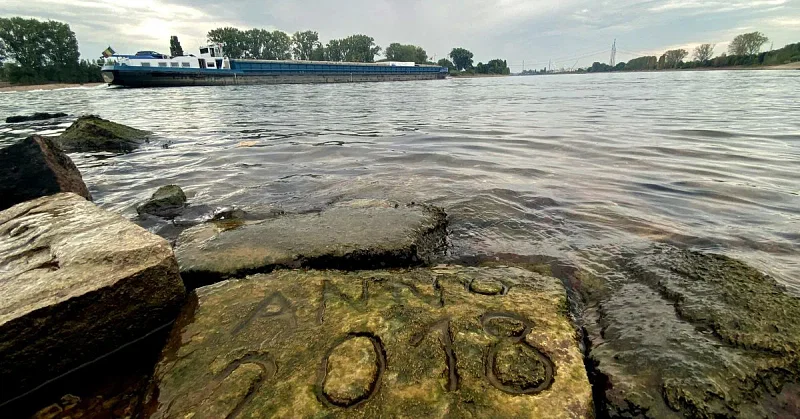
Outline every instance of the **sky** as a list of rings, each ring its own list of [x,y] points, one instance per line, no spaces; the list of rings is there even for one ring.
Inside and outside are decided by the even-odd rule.
[[[546,67],[551,60],[553,68],[591,65],[594,61],[609,62],[612,42],[616,39],[618,62],[644,55],[659,55],[669,48],[692,48],[702,43],[716,44],[715,54],[726,52],[727,44],[738,34],[757,30],[767,35],[776,48],[800,40],[800,0],[406,0],[88,0],[1,0],[0,17],[20,16],[62,21],[70,24],[77,36],[83,58],[96,58],[109,44],[119,53],[133,53],[140,50],[154,50],[169,53],[169,36],[177,34],[186,53],[196,52],[210,29],[227,25],[245,29],[255,27],[291,33],[308,29],[318,31],[322,42],[358,33],[372,36],[381,47],[396,42],[420,45],[436,60],[445,57],[453,47],[462,47],[474,52],[476,62],[499,58],[506,59],[513,71]]]

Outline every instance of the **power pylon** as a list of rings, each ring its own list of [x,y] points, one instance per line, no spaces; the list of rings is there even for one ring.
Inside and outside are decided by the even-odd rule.
[[[610,66],[613,67],[615,66],[616,54],[617,51],[616,46],[616,39],[614,39],[614,41],[612,45],[610,60]]]

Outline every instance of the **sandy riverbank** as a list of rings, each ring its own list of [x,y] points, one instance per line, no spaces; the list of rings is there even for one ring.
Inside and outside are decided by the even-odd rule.
[[[67,84],[53,83],[55,84],[31,85],[0,85],[0,92],[19,92],[39,90],[53,90],[66,88],[85,87],[97,87],[106,83],[97,83],[75,84]]]

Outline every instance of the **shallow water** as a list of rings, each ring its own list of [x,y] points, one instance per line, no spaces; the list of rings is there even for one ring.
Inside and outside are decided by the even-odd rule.
[[[36,92],[0,93],[0,117],[44,111],[62,111],[75,115],[90,113],[156,133],[154,141],[128,155],[72,154],[98,205],[133,218],[133,206],[165,183],[180,184],[196,204],[272,207],[290,211],[316,210],[341,199],[368,198],[431,202],[444,207],[450,215],[452,257],[506,253],[554,257],[587,270],[606,270],[617,258],[661,241],[734,256],[770,274],[800,295],[800,71],[721,71],[709,72],[639,73],[500,78],[342,85],[300,85],[135,89],[91,88]],[[0,143],[36,132],[53,134],[65,129],[74,118],[28,124],[0,124]]]

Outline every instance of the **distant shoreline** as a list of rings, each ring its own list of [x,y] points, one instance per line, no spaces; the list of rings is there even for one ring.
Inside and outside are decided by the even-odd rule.
[[[682,72],[686,71],[690,72],[699,71],[736,71],[755,70],[759,71],[780,70],[800,70],[800,62],[786,64],[769,66],[741,66],[719,67],[709,67],[687,68],[683,69],[679,68],[632,70],[612,71],[584,72],[557,72],[547,73],[525,74],[525,76],[548,75],[581,74],[581,75],[588,74],[626,73],[638,73],[661,72]],[[512,74],[515,76],[521,76],[524,74]]]
[[[38,90],[53,90],[66,88],[83,87],[94,87],[102,85],[107,83],[92,83],[78,84],[56,83],[51,84],[31,85],[8,85],[0,84],[0,92],[22,92]]]

